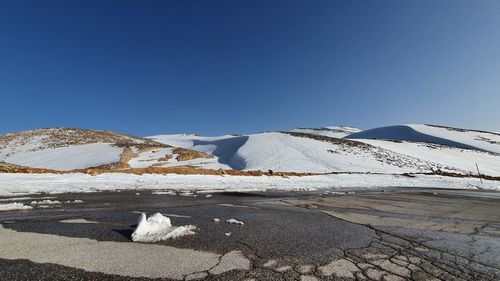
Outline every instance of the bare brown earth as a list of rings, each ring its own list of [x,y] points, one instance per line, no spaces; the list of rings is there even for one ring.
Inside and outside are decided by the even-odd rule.
[[[94,175],[105,173],[124,173],[140,175],[145,174],[187,174],[210,175],[222,175],[245,176],[279,176],[283,177],[294,176],[304,176],[315,175],[312,173],[280,172],[273,172],[251,171],[229,170],[220,169],[216,170],[212,169],[204,169],[196,168],[189,166],[178,166],[174,167],[154,167],[142,168],[120,169],[109,170],[97,169],[75,170],[69,172],[81,172],[89,174]]]
[[[208,158],[213,158],[213,156],[202,152],[187,149],[178,147],[172,150],[173,155],[174,154],[178,154],[177,158],[176,156],[177,161],[184,161],[201,158],[210,159]]]
[[[326,136],[307,133],[299,132],[281,132],[287,134],[288,134],[292,136],[312,139],[321,141],[328,142],[338,145],[344,145],[352,147],[359,147],[365,150],[369,150],[375,148],[374,146],[362,142],[346,139],[330,137]]]
[[[65,172],[55,170],[47,169],[41,169],[22,166],[12,164],[3,162],[0,162],[0,173],[37,173],[35,174],[48,173],[61,174]]]
[[[162,157],[158,158],[158,162],[165,162],[171,159],[172,157],[172,155],[168,155],[168,154]],[[156,163],[161,165],[163,163]]]
[[[118,167],[116,168],[130,168],[130,166],[128,162],[132,159],[138,156],[138,153],[134,153],[130,147],[125,147],[120,157],[119,163],[117,165]]]
[[[133,151],[130,146],[125,146],[120,158],[119,162],[115,165],[114,169],[124,169],[131,168],[129,164],[129,161],[134,158],[139,156],[141,153],[157,149],[160,149],[164,147],[155,146],[141,147],[140,146],[137,152],[133,152]],[[166,155],[165,156],[158,159],[158,161],[168,161],[171,157],[172,156]]]
[[[438,175],[451,177],[470,178],[479,178],[489,180],[495,180],[499,181],[500,180],[500,176],[493,176],[481,174],[469,174],[455,173],[438,170],[436,170],[436,171],[424,173],[419,173],[417,174],[430,175]]]
[[[26,167],[0,162],[0,173],[18,173],[41,174],[45,173],[60,174],[83,173],[91,175],[97,175],[107,173],[123,173],[139,175],[146,174],[162,174],[207,175],[222,175],[245,176],[278,176],[282,177],[297,176],[304,176],[321,175],[316,173],[279,172],[273,172],[229,170],[220,169],[216,170],[212,169],[202,169],[189,166],[163,167],[133,168],[118,169],[116,168],[102,168],[80,169],[65,171],[59,171],[55,170]],[[477,178],[500,181],[500,177],[495,177],[484,175],[467,175],[454,173],[441,172],[437,171],[432,173],[409,173],[401,174],[409,177],[413,177],[416,175],[438,175],[451,177],[470,178]],[[328,174],[355,174],[348,172],[335,172],[333,173],[325,173]]]
[[[91,175],[97,175],[105,173],[123,173],[140,175],[145,174],[188,174],[211,175],[227,175],[250,176],[279,176],[283,177],[294,176],[304,176],[315,175],[312,173],[279,172],[246,171],[232,170],[225,170],[221,169],[217,170],[209,169],[200,169],[188,166],[164,167],[132,168],[121,169],[113,168],[106,169],[104,168],[77,169],[68,171],[59,171],[55,170],[26,167],[0,162],[0,173],[23,173],[38,174],[47,173],[60,174],[83,173]]]

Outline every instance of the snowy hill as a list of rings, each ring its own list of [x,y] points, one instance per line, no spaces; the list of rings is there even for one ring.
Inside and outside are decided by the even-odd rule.
[[[62,171],[91,168],[118,169],[157,167],[167,167],[182,166],[212,169],[224,168],[229,169],[227,165],[220,164],[212,155],[201,152],[168,145],[146,138],[137,137],[108,131],[87,130],[68,128],[56,128],[52,129],[43,129],[19,132],[0,136],[0,162],[35,168],[58,170]]]
[[[412,124],[410,125],[405,125],[382,127],[359,132],[345,137],[345,138],[355,140],[424,160],[445,165],[449,165],[464,172],[472,173],[477,172],[476,163],[481,173],[496,176],[500,175],[500,134],[482,131],[462,129],[432,125]]]
[[[128,146],[138,146],[142,147],[157,146],[163,147],[164,145],[150,140],[107,131],[87,130],[68,128],[54,128],[50,129],[41,129],[8,134],[0,136],[0,161],[13,164],[30,167],[63,170],[79,169],[115,163],[119,161],[124,148]]]
[[[330,137],[321,135],[298,132],[269,132],[264,133],[236,136],[204,137],[193,135],[162,135],[149,137],[153,140],[167,144],[174,145],[214,155],[219,163],[234,169],[245,170],[312,172],[322,173],[331,172],[368,172],[391,173],[416,172],[427,172],[438,169],[457,172],[465,172],[450,164],[421,159],[415,155],[411,155],[362,142]]]
[[[474,150],[485,151],[500,154],[500,134],[496,133],[482,131],[462,129],[433,125],[412,124],[405,125],[382,127],[363,131],[346,136],[346,138],[353,139],[379,139],[416,142],[429,143],[459,148]]]
[[[295,129],[285,132],[270,132],[242,135],[227,135],[208,137],[190,134],[160,135],[142,138],[112,132],[74,129],[44,129],[22,132],[0,136],[0,162],[37,168],[61,170],[83,169],[99,166],[105,169],[119,169],[169,167],[181,166],[186,168],[221,169],[230,169],[250,171],[255,170],[281,172],[327,173],[336,172],[371,173],[397,173],[430,172],[438,170],[464,174],[477,173],[476,162],[483,174],[500,177],[500,135],[494,133],[425,125],[401,125],[361,131],[355,128],[336,126],[313,129]]]
[[[332,127],[316,129],[294,129],[287,132],[271,132],[238,136],[230,135],[214,137],[205,137],[194,135],[162,135],[149,137],[159,142],[204,152],[213,155],[220,165],[239,170],[262,170],[308,172],[377,172],[382,173],[427,172],[438,170],[468,174],[477,173],[476,162],[480,168],[481,173],[496,176],[500,175],[500,156],[496,154],[499,150],[500,136],[494,133],[424,125],[401,125],[363,131],[348,127]]]

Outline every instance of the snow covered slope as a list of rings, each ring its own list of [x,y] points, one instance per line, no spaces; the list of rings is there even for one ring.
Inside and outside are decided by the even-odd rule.
[[[55,128],[53,129],[43,129],[19,132],[0,136],[0,161],[17,165],[38,168],[61,170],[65,170],[80,169],[114,163],[119,161],[124,147],[131,146],[146,147],[165,146],[148,139],[140,138],[107,131],[87,130],[67,128]]]
[[[295,129],[288,132],[271,132],[238,136],[232,135],[213,137],[205,137],[194,135],[163,135],[150,137],[156,141],[212,154],[221,167],[243,170],[262,170],[306,172],[375,172],[388,173],[445,171],[463,173],[477,173],[476,162],[480,168],[481,173],[496,176],[500,175],[500,156],[495,154],[497,147],[497,135],[493,133],[474,131],[467,131],[424,125],[403,125],[380,128],[354,133],[343,139],[338,139],[349,131],[359,131],[356,129],[343,127],[343,133],[329,131],[324,129]],[[394,141],[375,140],[377,139],[388,139]],[[341,127],[331,127],[336,130]]]
[[[163,167],[189,166],[189,167],[209,169],[230,169],[229,166],[219,163],[217,159],[210,154],[177,147],[171,147],[165,148],[144,149],[137,151],[135,156],[127,162],[131,168]]]
[[[427,171],[434,169],[454,170],[451,166],[441,165],[367,144],[319,135],[295,132],[282,133],[278,132],[269,132],[239,136],[203,137],[193,135],[168,135],[152,136],[151,139],[170,145],[176,145],[214,155],[219,163],[234,169],[245,170],[263,170],[326,173],[331,172],[380,172],[393,173]]]
[[[108,143],[94,143],[65,147],[51,148],[33,151],[27,151],[13,154],[2,159],[2,161],[18,165],[36,168],[41,168],[59,170],[68,170],[85,168],[98,166],[111,163],[118,162],[123,149]]]
[[[326,126],[328,127],[318,128],[295,128],[289,131],[291,132],[295,132],[312,134],[326,136],[330,137],[341,138],[351,134],[356,133],[361,131],[361,129],[351,127],[341,126]]]
[[[477,148],[482,150],[500,154],[500,134],[496,133],[475,130],[471,130],[447,127],[442,126],[414,124],[409,126],[413,128],[413,129],[424,134],[445,139],[447,139]]]
[[[486,151],[494,153],[500,154],[500,134],[488,132],[453,128],[449,127],[431,125],[415,124],[403,125],[383,127],[371,129],[348,135],[344,138],[355,139],[380,139],[419,142],[438,144],[453,147],[466,149]]]
[[[193,160],[192,162],[182,163],[180,164],[194,166],[202,168],[213,169],[243,169],[240,159],[235,155],[237,151],[246,141],[247,137],[245,136],[227,135],[215,137],[204,137],[192,134],[176,134],[174,135],[162,135],[147,137],[153,140],[168,145],[193,150],[205,153],[205,154],[214,156],[211,158],[206,158],[202,159],[198,158]],[[173,162],[170,163],[162,166],[172,166]]]
[[[412,157],[446,166],[451,166],[462,173],[468,174],[469,173],[477,174],[476,164],[477,164],[482,174],[494,176],[500,176],[500,156],[490,153],[475,150],[463,149],[433,144],[414,142],[402,141],[398,142],[382,140],[359,140],[368,144]]]
[[[476,163],[481,173],[496,176],[500,176],[500,135],[495,133],[474,130],[460,129],[441,126],[416,124],[405,125],[381,127],[352,134],[344,138],[356,140],[395,152],[439,164],[450,166],[464,173],[477,173]]]
[[[116,169],[158,167],[190,166],[211,169],[231,169],[228,165],[221,164],[212,155],[200,152],[167,145],[145,138],[136,137],[107,131],[84,130],[65,128],[44,129],[22,132],[0,136],[0,162],[35,168],[50,169],[63,171],[65,170],[82,169],[96,167],[104,167]],[[177,138],[178,142],[183,142],[183,138]]]

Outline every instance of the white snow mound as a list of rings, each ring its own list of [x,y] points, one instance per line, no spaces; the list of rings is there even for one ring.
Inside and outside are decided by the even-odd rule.
[[[155,242],[162,241],[183,236],[195,234],[196,226],[192,225],[188,225],[176,227],[177,226],[172,226],[170,219],[166,217],[159,213],[156,213],[148,218],[147,218],[145,213],[141,213],[138,225],[130,238],[135,242]]]
[[[33,207],[26,205],[25,205],[21,203],[13,202],[14,203],[0,204],[0,211],[6,211],[17,210],[21,210],[32,209]]]
[[[57,200],[44,199],[46,200],[36,201],[31,201],[31,205],[56,205],[61,204],[61,202]]]
[[[225,221],[230,224],[234,224],[243,226],[244,224],[243,222],[232,218]]]

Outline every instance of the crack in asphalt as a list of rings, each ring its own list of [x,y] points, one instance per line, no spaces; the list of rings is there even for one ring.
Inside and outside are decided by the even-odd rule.
[[[352,262],[360,269],[360,275],[356,272],[354,280],[381,280],[390,275],[398,276],[402,280],[426,280],[432,277],[446,280],[450,279],[457,280],[498,280],[500,271],[496,268],[489,266],[474,259],[474,255],[470,257],[449,253],[439,249],[431,247],[413,239],[379,229],[372,225],[349,221],[324,212],[316,207],[311,208],[311,204],[297,205],[289,202],[285,202],[291,205],[319,212],[349,223],[357,224],[371,229],[377,234],[377,239],[370,242],[367,247],[347,249],[342,249],[343,257]],[[368,259],[355,252],[369,251],[383,253],[384,251],[383,247],[389,248],[393,251],[381,259]],[[389,270],[388,267],[403,268],[409,272],[409,274],[404,274],[395,270]],[[486,223],[476,228],[475,234],[479,235],[483,229],[491,223]],[[375,279],[373,273],[369,271],[374,269],[378,270],[380,274]],[[479,255],[486,253],[492,248],[488,245]],[[471,243],[477,242],[475,235],[470,235],[472,239]],[[409,262],[416,258],[421,260],[418,262]],[[360,266],[360,264],[367,264],[363,270]],[[396,243],[389,240],[399,240],[400,243]],[[407,261],[399,257],[404,257]]]

